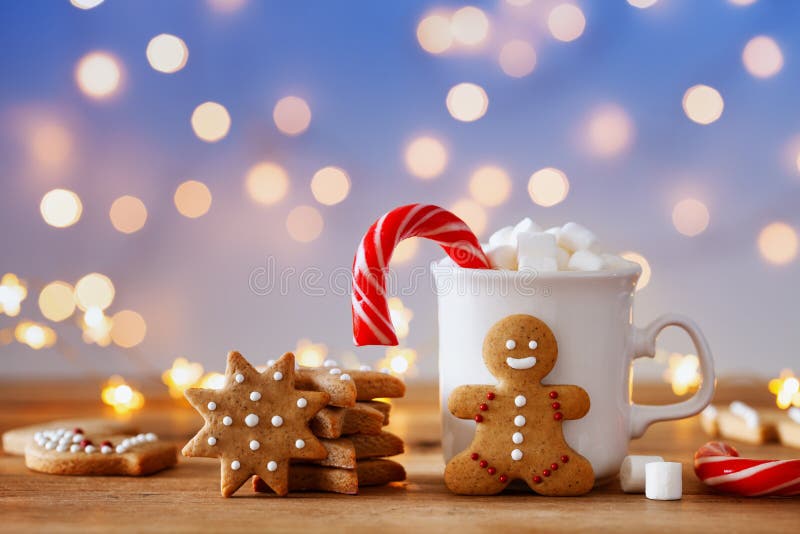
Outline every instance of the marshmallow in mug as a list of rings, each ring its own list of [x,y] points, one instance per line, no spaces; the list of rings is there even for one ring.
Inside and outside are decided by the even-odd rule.
[[[590,271],[611,270],[629,266],[630,262],[616,255],[597,253],[593,248],[597,241],[595,234],[578,223],[569,222],[561,227],[555,227],[544,230],[529,218],[525,218],[515,226],[507,226],[494,233],[483,247],[493,267],[497,269],[514,270],[524,270],[529,269],[541,272],[566,271]]]

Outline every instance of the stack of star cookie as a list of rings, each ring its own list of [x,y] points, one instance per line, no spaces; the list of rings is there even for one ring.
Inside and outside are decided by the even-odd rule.
[[[308,425],[327,451],[327,457],[319,460],[294,460],[289,475],[289,490],[311,490],[350,494],[357,494],[359,487],[381,485],[404,480],[407,474],[401,464],[387,458],[404,452],[403,439],[382,429],[388,424],[391,404],[374,399],[403,397],[405,390],[403,382],[395,377],[363,368],[359,370],[341,370],[334,361],[328,360],[319,368],[299,368],[296,373],[296,387],[300,390],[325,392],[331,397],[328,404],[313,416]],[[266,492],[271,489],[256,475],[253,484],[255,491]]]

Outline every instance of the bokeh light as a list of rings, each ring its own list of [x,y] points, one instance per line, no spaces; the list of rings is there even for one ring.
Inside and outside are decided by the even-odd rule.
[[[52,347],[57,342],[57,334],[53,329],[43,324],[30,321],[22,321],[14,328],[14,334],[17,341],[22,344],[26,345],[35,350]]]
[[[209,211],[212,201],[212,196],[210,191],[204,183],[192,180],[188,180],[180,184],[176,190],[174,197],[174,203],[179,213],[188,218],[197,218],[203,216]]]
[[[285,197],[289,188],[289,178],[285,169],[279,165],[271,162],[260,162],[249,169],[245,178],[245,188],[250,198],[259,204],[270,205],[277,203]]]
[[[682,102],[683,108],[688,118],[697,123],[704,125],[710,124],[719,119],[722,114],[724,107],[724,102],[722,97],[718,91],[710,86],[700,84],[689,88],[685,93]]]
[[[529,5],[534,0],[506,0],[506,3],[513,6],[517,7],[521,7]]]
[[[171,367],[162,373],[162,380],[164,384],[168,386],[170,396],[174,398],[184,398],[184,391],[194,386],[202,379],[204,371],[202,364],[195,362],[190,362],[186,358],[180,357],[175,359]]]
[[[474,171],[470,179],[469,186],[469,190],[473,199],[485,206],[493,207],[501,204],[508,200],[512,187],[512,183],[510,178],[506,171],[496,166],[488,165],[481,167]]]
[[[650,7],[656,4],[658,0],[627,0],[630,5],[641,9],[645,9]]]
[[[70,0],[70,2],[73,6],[83,10],[91,9],[103,3],[104,0]]]
[[[453,15],[450,22],[450,30],[454,39],[461,44],[469,46],[474,46],[480,44],[487,38],[489,30],[489,20],[484,12],[479,8],[472,6],[466,6],[456,11]]]
[[[768,390],[776,396],[776,406],[783,410],[787,409],[793,406],[800,409],[800,381],[791,369],[781,369],[779,377],[771,379],[768,384]]]
[[[758,248],[761,255],[767,262],[777,265],[784,265],[789,263],[797,257],[798,251],[798,235],[794,228],[783,222],[773,222],[764,227],[761,231],[758,237]]]
[[[449,91],[446,98],[446,105],[449,112],[453,118],[465,122],[470,122],[475,121],[484,116],[488,108],[489,103],[487,94],[483,88],[473,83],[461,83],[452,87]]]
[[[568,42],[572,41],[581,36],[584,31],[586,23],[585,17],[582,11],[578,6],[571,4],[561,4],[551,9],[547,22],[548,28],[554,38],[561,41]]]
[[[693,354],[684,355],[679,353],[672,353],[668,359],[668,368],[664,373],[664,379],[671,384],[674,395],[682,396],[695,391],[699,386],[701,382],[701,376],[699,372],[699,360],[697,356]]]
[[[96,307],[103,311],[110,306],[113,301],[115,294],[115,289],[113,283],[107,276],[96,272],[85,275],[75,284],[75,300],[80,309],[85,311],[90,308]]]
[[[350,180],[347,174],[343,169],[337,167],[329,166],[317,171],[312,178],[311,185],[312,194],[317,201],[325,205],[335,205],[343,201],[348,196],[351,185]]]
[[[708,226],[710,218],[709,212],[707,206],[702,202],[693,198],[685,198],[674,205],[672,213],[672,221],[674,226],[678,232],[686,236],[691,237],[698,235],[705,231]]]
[[[210,8],[218,13],[227,14],[233,13],[239,10],[247,4],[247,0],[206,0]]]
[[[782,52],[777,43],[770,37],[762,35],[752,38],[746,45],[742,53],[742,61],[747,71],[752,75],[758,78],[767,78],[775,75],[782,69],[784,61]]]
[[[187,64],[189,53],[188,47],[182,39],[174,35],[164,33],[153,37],[149,42],[146,49],[146,56],[151,67],[159,72],[168,73],[174,73],[182,69]]]
[[[566,198],[569,191],[569,182],[565,173],[558,169],[552,167],[548,167],[537,171],[532,174],[529,180],[528,189],[529,194],[534,203],[544,207],[548,207],[553,206],[561,202]]]
[[[300,205],[294,208],[289,212],[286,221],[286,227],[290,236],[298,242],[305,243],[313,241],[319,237],[324,227],[324,222],[322,216],[318,210],[311,206]]]
[[[204,141],[211,143],[216,142],[224,138],[229,132],[231,125],[231,118],[226,108],[222,105],[216,102],[208,101],[197,106],[193,112],[191,118],[191,125],[197,137]]]
[[[300,135],[308,129],[311,121],[311,112],[310,108],[304,99],[296,96],[288,96],[279,100],[276,104],[273,111],[273,117],[276,127],[283,133],[290,136]]]
[[[636,290],[639,291],[645,288],[650,282],[652,273],[650,265],[647,259],[639,253],[631,251],[619,253],[622,258],[640,265],[642,271],[637,284]]]
[[[197,387],[207,389],[220,390],[224,388],[226,380],[224,374],[216,372],[211,372],[204,375],[200,381],[198,382]]]
[[[416,372],[414,366],[418,358],[418,354],[414,349],[402,347],[390,347],[386,349],[384,358],[377,363],[376,367],[382,372],[387,372],[396,376],[413,376]]]
[[[589,118],[587,126],[587,137],[589,149],[596,155],[603,157],[613,157],[625,151],[631,144],[634,134],[633,122],[625,110],[616,104],[607,104],[593,111]]]
[[[416,34],[420,46],[426,51],[433,54],[439,54],[444,52],[449,49],[452,44],[453,38],[450,27],[450,20],[443,15],[433,14],[423,18],[418,25]]]
[[[80,219],[83,207],[80,199],[76,193],[65,189],[53,189],[44,195],[40,204],[40,212],[45,222],[51,226],[58,228],[66,228],[76,223]]]
[[[757,1],[758,0],[728,0],[729,3],[739,6],[746,6],[751,5]]]
[[[24,282],[19,279],[14,273],[5,273],[0,281],[0,313],[4,313],[9,316],[17,316],[21,309],[21,303],[27,296],[27,288]]]
[[[411,141],[407,146],[405,153],[405,160],[406,166],[410,173],[417,177],[425,179],[431,179],[441,174],[444,170],[447,164],[448,158],[447,152],[443,144],[438,139],[427,136],[422,136]]]
[[[396,297],[392,297],[388,299],[388,305],[391,321],[398,339],[402,340],[408,337],[410,330],[409,326],[410,322],[413,318],[413,311],[406,307],[400,298]]]
[[[144,339],[146,335],[146,323],[143,317],[137,312],[130,310],[121,310],[113,315],[110,335],[113,342],[117,345],[124,348],[131,348],[141,343]]]
[[[39,308],[43,316],[48,319],[55,322],[62,321],[72,316],[76,307],[74,289],[71,284],[63,281],[55,281],[48,284],[41,290],[38,301]]]
[[[65,124],[55,118],[45,117],[46,118],[33,119],[26,129],[26,147],[29,157],[41,167],[47,173],[63,170],[72,162],[74,147],[73,137]]]
[[[394,249],[391,259],[393,264],[400,264],[407,263],[416,256],[419,248],[419,238],[408,238],[401,241]]]
[[[519,78],[529,75],[534,70],[537,59],[536,52],[531,44],[522,40],[512,40],[505,44],[500,51],[498,59],[500,66],[504,73],[512,77]]]
[[[98,99],[108,98],[118,90],[121,80],[122,72],[119,60],[107,52],[91,52],[80,59],[75,70],[75,78],[79,88],[83,93],[91,98]]]
[[[321,343],[314,343],[307,339],[300,339],[298,342],[294,352],[298,364],[305,367],[318,367],[322,366],[328,353],[328,349],[326,345]]]
[[[144,226],[147,219],[147,210],[143,202],[137,197],[127,195],[117,198],[112,204],[109,213],[110,220],[115,229],[122,233],[129,234],[137,232]]]
[[[101,393],[101,398],[104,404],[112,407],[117,414],[125,414],[139,410],[144,406],[145,399],[142,393],[131,386],[120,376],[116,375],[110,377],[103,387]]]
[[[484,233],[487,227],[488,217],[486,210],[478,203],[471,199],[465,198],[457,201],[451,206],[450,210],[465,222],[475,234],[479,236]]]

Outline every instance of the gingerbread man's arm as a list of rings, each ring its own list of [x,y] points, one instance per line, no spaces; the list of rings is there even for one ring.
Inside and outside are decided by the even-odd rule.
[[[484,385],[464,385],[458,387],[451,392],[448,401],[448,410],[456,417],[462,419],[472,419],[479,410],[479,405],[485,401],[492,386]]]
[[[559,404],[558,411],[563,414],[563,418],[567,420],[580,419],[588,413],[590,406],[590,399],[588,394],[582,387],[571,385],[557,385],[555,386],[544,386],[550,389],[548,390],[557,393],[557,397],[553,400]]]

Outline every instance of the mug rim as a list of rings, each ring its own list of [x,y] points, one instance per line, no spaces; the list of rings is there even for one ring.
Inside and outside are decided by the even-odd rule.
[[[628,267],[596,271],[555,271],[537,272],[534,280],[538,281],[587,279],[604,280],[623,278],[634,276],[639,277],[643,273],[640,265],[634,262],[628,262],[632,265]],[[521,279],[528,280],[534,270],[518,270],[466,268],[455,265],[441,265],[441,260],[436,260],[430,263],[430,271],[436,276],[451,274],[470,274],[479,273],[498,278]]]

